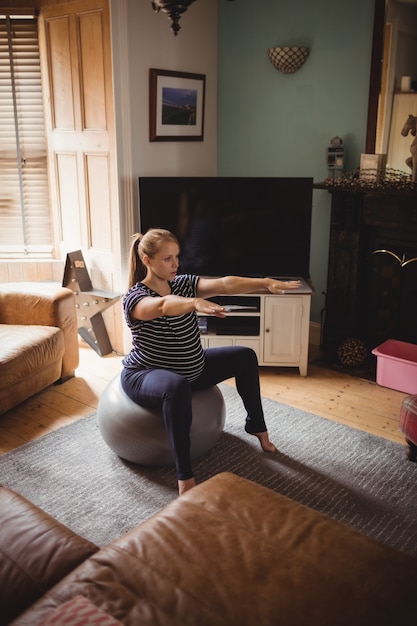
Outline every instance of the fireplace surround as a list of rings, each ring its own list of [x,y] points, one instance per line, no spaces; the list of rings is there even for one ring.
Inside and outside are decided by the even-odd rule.
[[[364,342],[367,348],[371,350],[387,339],[396,339],[417,344],[417,191],[388,190],[328,188],[323,184],[315,184],[314,188],[327,189],[332,196],[327,285],[322,330],[322,349],[328,353],[336,353],[339,346],[349,338],[355,338]]]

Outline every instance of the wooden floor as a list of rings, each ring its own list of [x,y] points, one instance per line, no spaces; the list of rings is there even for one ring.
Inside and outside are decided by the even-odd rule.
[[[398,422],[401,403],[407,394],[388,389],[371,382],[310,364],[307,378],[300,376],[297,368],[260,368],[262,396],[301,409],[404,444],[403,436],[398,429]],[[52,386],[6,413],[0,416],[0,454],[9,451],[25,443],[90,414],[96,409],[100,395],[108,383],[121,369],[121,357],[116,355],[101,357],[86,344],[80,343],[80,364],[75,377],[61,385]],[[317,349],[312,346],[309,354],[313,355]]]

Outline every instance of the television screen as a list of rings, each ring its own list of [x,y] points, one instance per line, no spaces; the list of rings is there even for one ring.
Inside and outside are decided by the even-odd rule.
[[[309,178],[217,177],[139,177],[140,229],[143,233],[154,226],[169,229],[178,237],[180,244],[180,272],[209,276],[233,275],[310,278],[309,270],[313,179]]]

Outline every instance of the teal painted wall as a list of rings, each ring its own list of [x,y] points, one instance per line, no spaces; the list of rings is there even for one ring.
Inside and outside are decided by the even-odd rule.
[[[238,0],[233,2],[219,0],[218,63],[218,176],[308,176],[319,182],[327,176],[326,151],[331,138],[337,135],[342,137],[345,149],[345,169],[350,172],[358,167],[365,144],[374,6],[374,0],[350,0],[344,3],[327,0]],[[310,270],[316,293],[313,298],[311,319],[319,323],[326,285],[330,207],[330,197],[326,191],[314,191]],[[267,58],[267,48],[280,45],[308,45],[311,54],[297,73],[286,75],[276,70]]]

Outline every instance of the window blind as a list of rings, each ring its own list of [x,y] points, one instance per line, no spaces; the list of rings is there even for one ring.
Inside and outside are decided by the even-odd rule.
[[[0,256],[11,258],[25,255],[29,257],[39,257],[52,256],[52,234],[49,196],[47,162],[47,148],[44,119],[37,19],[3,16],[0,19]]]

